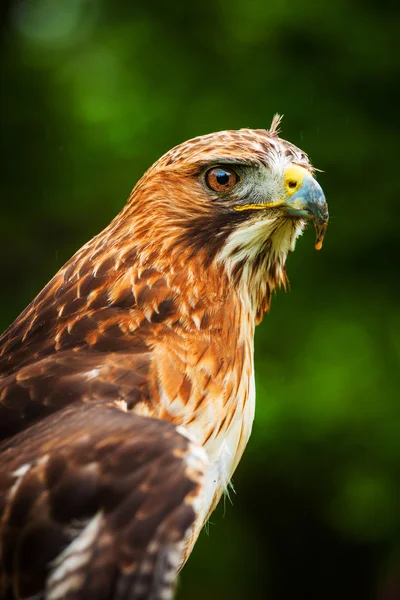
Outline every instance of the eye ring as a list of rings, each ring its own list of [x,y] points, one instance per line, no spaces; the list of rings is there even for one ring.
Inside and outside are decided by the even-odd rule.
[[[229,168],[223,167],[214,167],[206,172],[205,179],[206,184],[212,191],[217,192],[226,192],[231,190],[239,181],[239,177],[235,171]]]

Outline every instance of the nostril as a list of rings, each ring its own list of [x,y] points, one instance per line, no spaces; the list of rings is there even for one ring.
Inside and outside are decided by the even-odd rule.
[[[297,182],[293,180],[290,180],[288,183],[288,187],[293,189],[296,188],[297,184]]]

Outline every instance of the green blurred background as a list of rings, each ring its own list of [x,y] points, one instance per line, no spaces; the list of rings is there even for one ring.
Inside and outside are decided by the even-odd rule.
[[[282,136],[308,152],[315,166],[325,171],[318,176],[330,204],[331,220],[323,252],[314,252],[314,232],[308,231],[287,263],[292,293],[279,293],[256,336],[257,407],[253,436],[234,478],[236,494],[215,512],[181,577],[178,599],[368,599],[391,600],[400,599],[400,418],[399,385],[400,332],[398,260],[398,211],[399,195],[398,136],[394,127],[398,113],[399,31],[395,5],[367,0],[271,0],[179,2],[120,2],[109,0],[9,0],[2,5],[2,55],[1,78],[2,157],[0,247],[0,325],[5,329],[77,247],[105,226],[124,204],[131,188],[147,167],[169,148],[190,137],[227,128],[268,127],[274,112],[284,113]]]

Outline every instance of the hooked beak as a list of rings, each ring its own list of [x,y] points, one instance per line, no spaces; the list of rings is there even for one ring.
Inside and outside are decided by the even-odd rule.
[[[307,174],[303,179],[301,185],[297,191],[284,202],[283,207],[285,207],[287,214],[294,217],[304,217],[312,220],[316,231],[316,239],[315,248],[320,251],[324,239],[328,224],[329,216],[327,203],[322,188],[311,175]]]
[[[305,168],[298,165],[291,165],[285,169],[284,177],[286,194],[286,199],[264,203],[249,204],[239,205],[234,207],[236,211],[259,210],[264,210],[267,208],[278,208],[283,209],[288,216],[299,218],[307,218],[313,221],[316,232],[316,238],[315,249],[321,250],[328,224],[329,216],[327,203],[321,187]]]

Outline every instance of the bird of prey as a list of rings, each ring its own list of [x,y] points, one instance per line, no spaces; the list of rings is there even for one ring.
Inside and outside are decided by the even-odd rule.
[[[175,577],[191,552],[199,532],[225,490],[249,440],[255,408],[253,353],[254,329],[269,308],[272,290],[287,283],[285,261],[309,219],[315,224],[317,249],[321,247],[328,221],[327,204],[306,153],[279,137],[277,117],[269,130],[228,130],[191,139],[166,153],[141,177],[120,214],[71,258],[0,338],[0,599],[5,600],[167,600],[173,596]]]

